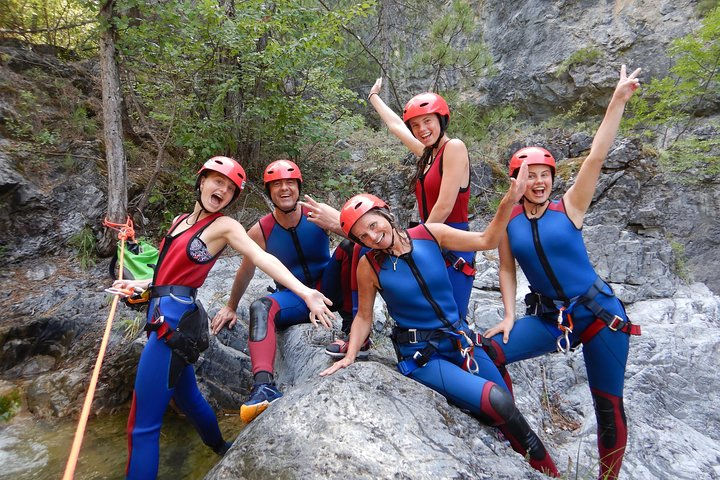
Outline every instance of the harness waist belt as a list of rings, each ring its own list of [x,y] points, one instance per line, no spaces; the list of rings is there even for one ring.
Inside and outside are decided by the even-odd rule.
[[[607,294],[602,291],[605,283],[599,276],[585,294],[576,297],[566,302],[559,302],[537,292],[533,292],[526,297],[526,303],[529,297],[535,297],[539,303],[547,307],[551,307],[556,311],[563,303],[567,306],[573,304],[582,305],[589,309],[596,318],[595,322],[589,326],[581,336],[581,340],[585,343],[603,328],[607,326],[613,331],[620,331],[632,335],[641,335],[641,328],[628,320],[627,321],[618,315],[613,314],[601,306],[595,299],[599,295],[614,296],[614,294]]]
[[[152,285],[151,290],[150,298],[166,296],[170,295],[186,297],[191,297],[194,301],[197,294],[197,290],[198,289],[180,285],[166,285],[156,286]]]
[[[476,270],[473,266],[473,264],[467,262],[463,257],[455,255],[452,251],[446,251],[443,255],[445,260],[446,266],[452,266],[456,270],[460,271],[468,276],[475,276]]]
[[[398,344],[414,344],[428,341],[432,339],[437,339],[439,335],[437,330],[400,329],[396,327],[393,330],[391,337],[394,342]]]

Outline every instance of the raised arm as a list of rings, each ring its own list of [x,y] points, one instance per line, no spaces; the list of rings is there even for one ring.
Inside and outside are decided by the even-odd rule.
[[[217,334],[225,325],[231,330],[237,322],[237,310],[239,302],[246,290],[255,273],[255,265],[248,256],[244,256],[241,264],[236,273],[227,305],[221,308],[211,321],[211,330],[213,334]],[[248,232],[248,236],[264,250],[265,244],[260,227],[258,222]]]
[[[387,106],[379,95],[382,85],[382,78],[378,78],[369,93],[368,100],[378,113],[390,132],[394,135],[413,153],[417,156],[421,156],[423,152],[424,148],[423,144],[413,136],[411,131],[407,127],[400,116],[397,115],[391,108]]]
[[[442,179],[437,200],[425,222],[428,223],[444,223],[452,211],[456,201],[459,190],[467,186],[469,182],[469,158],[467,149],[464,143],[458,139],[452,139],[447,142],[442,156]]]
[[[499,254],[499,276],[500,288],[504,310],[504,315],[502,320],[496,325],[486,330],[483,335],[490,338],[498,333],[503,333],[503,342],[507,343],[510,332],[514,326],[516,302],[516,293],[517,285],[515,260],[510,248],[509,240],[507,234],[501,240],[498,248]]]
[[[372,326],[374,306],[374,302],[378,288],[376,275],[369,263],[367,258],[363,257],[360,261],[357,268],[358,292],[358,308],[357,313],[354,318],[349,336],[349,342],[347,354],[344,358],[336,362],[328,368],[320,373],[321,376],[326,376],[331,374],[354,363],[356,356],[360,349],[365,339],[369,336]]]
[[[640,67],[631,74],[626,76],[626,65],[621,65],[620,78],[600,126],[593,141],[590,153],[584,161],[578,173],[576,181],[564,195],[564,203],[568,215],[578,228],[582,226],[585,214],[592,200],[600,173],[610,148],[614,142],[624,111],[625,106],[639,85],[639,80],[636,76],[641,72]]]
[[[266,252],[249,237],[242,225],[229,217],[221,217],[217,221],[220,234],[231,247],[249,259],[259,268],[275,280],[298,295],[307,305],[310,310],[310,321],[314,326],[319,322],[327,328],[332,328],[333,315],[327,307],[333,303],[321,293],[304,285],[275,257]]]
[[[425,224],[443,248],[462,251],[475,251],[488,250],[496,248],[505,234],[505,230],[509,221],[513,206],[518,202],[524,193],[527,181],[528,171],[527,165],[523,162],[520,168],[516,179],[510,178],[510,187],[502,199],[495,215],[484,231],[480,232],[467,232],[453,228],[443,224]]]

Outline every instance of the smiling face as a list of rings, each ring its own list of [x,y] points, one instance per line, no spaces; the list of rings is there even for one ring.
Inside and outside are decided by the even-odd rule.
[[[226,176],[218,172],[210,171],[205,175],[201,177],[200,184],[200,188],[202,203],[205,209],[211,212],[217,212],[229,204],[233,199],[237,186]]]
[[[390,248],[393,242],[393,228],[389,221],[375,210],[371,210],[358,219],[351,229],[350,233],[356,237],[366,247],[378,250],[384,250]]]
[[[273,180],[267,184],[270,197],[275,206],[283,210],[292,210],[299,199],[299,182],[295,179],[280,179],[278,180]]]
[[[441,128],[439,119],[437,115],[433,113],[411,118],[408,122],[412,133],[425,147],[429,147],[435,144],[440,137],[441,133]]]
[[[528,179],[525,193],[525,197],[534,203],[541,204],[545,202],[549,198],[552,188],[552,170],[548,165],[528,165]]]

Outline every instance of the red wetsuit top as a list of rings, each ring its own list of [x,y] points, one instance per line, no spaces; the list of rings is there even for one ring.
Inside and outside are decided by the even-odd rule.
[[[177,226],[189,216],[188,214],[178,218],[160,244],[160,254],[153,282],[153,286],[177,285],[186,286],[192,288],[198,288],[203,284],[211,269],[222,252],[224,248],[214,256],[210,255],[204,242],[200,239],[200,235],[209,225],[224,214],[218,212],[198,221],[186,230],[176,235],[171,235]]]
[[[439,150],[435,158],[431,163],[430,168],[419,177],[415,186],[415,191],[420,217],[423,223],[426,221],[437,201],[439,195],[443,172],[443,154],[446,143]],[[453,209],[447,218],[444,223],[468,223],[468,208],[470,193],[469,184],[468,187],[459,189]]]

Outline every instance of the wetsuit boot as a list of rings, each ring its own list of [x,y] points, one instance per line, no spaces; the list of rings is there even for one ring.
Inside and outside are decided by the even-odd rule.
[[[491,382],[487,382],[483,390],[481,402],[481,410],[484,415],[483,422],[498,427],[509,442],[515,451],[528,458],[531,466],[535,469],[547,475],[554,477],[559,477],[559,473],[552,459],[539,438],[516,407],[512,397],[506,390]]]
[[[595,389],[591,389],[598,427],[597,428],[598,449],[600,458],[599,473],[599,479],[608,480],[614,480],[618,478],[627,442],[627,428],[622,397],[618,397]]]

